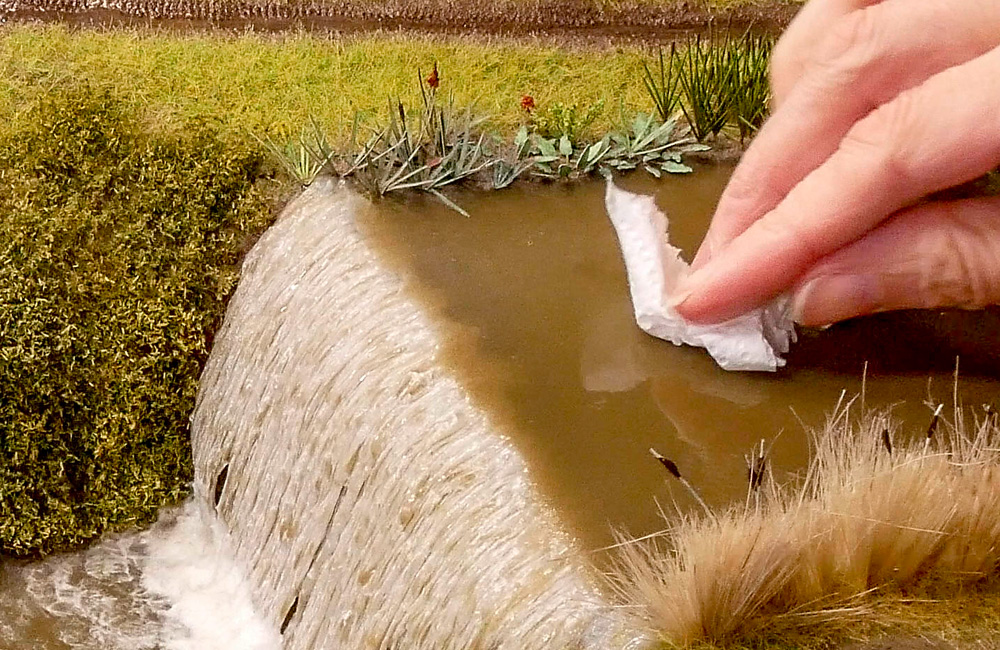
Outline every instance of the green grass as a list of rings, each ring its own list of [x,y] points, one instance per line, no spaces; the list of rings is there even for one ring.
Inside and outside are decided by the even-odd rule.
[[[193,118],[215,119],[229,135],[269,134],[278,139],[296,134],[312,115],[335,142],[346,142],[355,113],[370,119],[384,113],[388,98],[400,97],[409,107],[419,105],[417,69],[427,75],[436,60],[441,72],[441,94],[454,93],[457,105],[474,104],[480,113],[489,116],[494,126],[510,136],[524,119],[521,96],[532,95],[541,109],[558,102],[584,111],[601,100],[606,108],[589,127],[592,134],[608,130],[617,116],[618,104],[638,108],[648,103],[641,81],[641,60],[648,54],[637,47],[578,53],[542,47],[433,38],[367,37],[335,41],[303,34],[282,37],[199,35],[180,36],[136,31],[72,31],[62,27],[13,26],[0,32],[0,113],[8,123],[17,111],[23,94],[65,78],[84,80],[96,87],[113,87],[126,103],[159,129],[173,129]]]
[[[638,47],[577,51],[505,42],[406,36],[368,36],[334,40],[302,33],[283,36],[199,34],[175,35],[146,30],[111,31],[15,26],[1,32],[0,61],[5,73],[0,84],[0,117],[14,124],[24,96],[66,79],[81,80],[96,88],[110,88],[154,130],[169,132],[194,119],[211,120],[229,140],[274,142],[279,149],[299,139],[305,126],[340,153],[355,154],[356,143],[387,124],[399,99],[409,110],[422,105],[418,82],[437,64],[441,83],[438,93],[451,107],[468,107],[487,120],[476,129],[510,143],[518,128],[526,124],[541,136],[558,139],[565,134],[574,145],[584,145],[631,124],[637,112],[657,109],[647,91],[651,81],[645,65],[657,53]],[[694,129],[699,138],[746,122],[728,107],[738,90],[691,63],[683,77],[719,92],[686,92],[681,105],[687,115],[701,116],[697,101],[712,101],[723,107],[711,129]],[[762,116],[766,105],[766,57],[745,68],[760,72],[764,90],[747,103]],[[745,39],[725,41],[726,61],[744,61]],[[713,52],[701,43],[690,42],[679,51]],[[530,95],[535,109],[528,115],[521,100]],[[348,136],[359,123],[361,137]]]

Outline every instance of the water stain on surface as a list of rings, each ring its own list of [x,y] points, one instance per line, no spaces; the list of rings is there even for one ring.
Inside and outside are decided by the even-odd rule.
[[[744,497],[747,487],[746,453],[763,438],[774,442],[770,458],[779,477],[805,469],[810,438],[803,428],[820,426],[845,389],[849,397],[861,392],[863,365],[868,362],[865,402],[868,407],[891,407],[914,431],[925,430],[933,412],[926,401],[952,403],[954,358],[962,354],[961,400],[976,407],[996,399],[1000,385],[1000,317],[995,313],[896,314],[858,320],[820,332],[806,332],[779,374],[729,373],[719,369],[703,350],[680,348],[644,335],[634,324],[624,269],[615,237],[603,207],[603,184],[568,186],[525,185],[492,194],[458,194],[454,197],[472,216],[466,219],[430,198],[409,196],[405,202],[383,201],[364,224],[377,248],[438,320],[444,344],[442,357],[498,425],[525,452],[536,483],[588,549],[613,544],[613,528],[639,536],[665,528],[660,511],[691,508],[693,502],[648,453],[651,446],[673,460],[710,505],[722,506]],[[653,194],[671,219],[671,240],[692,256],[732,168],[717,165],[658,182],[633,176],[622,183],[630,190]]]

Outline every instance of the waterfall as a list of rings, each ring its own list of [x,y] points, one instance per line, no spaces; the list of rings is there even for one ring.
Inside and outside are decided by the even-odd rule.
[[[372,206],[338,183],[323,179],[294,200],[250,252],[203,375],[192,426],[197,490],[211,503],[230,531],[234,552],[247,574],[257,609],[282,632],[285,650],[332,648],[419,649],[625,647],[635,640],[594,585],[585,558],[538,496],[528,476],[523,458],[438,361],[439,338],[430,319],[405,292],[403,280],[385,266],[367,245],[358,217]]]

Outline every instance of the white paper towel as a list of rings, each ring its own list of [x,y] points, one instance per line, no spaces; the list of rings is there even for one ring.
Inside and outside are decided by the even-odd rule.
[[[617,234],[625,263],[636,321],[641,329],[651,335],[679,345],[685,344],[705,348],[722,369],[738,371],[774,371],[785,363],[780,355],[787,352],[791,341],[795,340],[794,326],[787,312],[787,298],[782,297],[766,306],[725,322],[712,325],[700,325],[689,323],[670,306],[670,297],[678,283],[690,273],[689,266],[681,257],[681,251],[669,243],[667,217],[656,207],[653,197],[634,194],[620,189],[609,178],[606,194],[606,207]]]

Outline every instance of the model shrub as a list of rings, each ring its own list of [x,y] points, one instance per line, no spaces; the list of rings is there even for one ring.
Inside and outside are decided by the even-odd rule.
[[[188,422],[213,329],[236,282],[240,257],[249,240],[264,228],[270,212],[254,184],[262,169],[258,151],[223,140],[208,126],[196,123],[179,135],[153,136],[110,93],[75,84],[42,92],[0,131],[0,555],[37,555],[78,545],[105,531],[150,522],[159,506],[182,499],[192,477]]]

